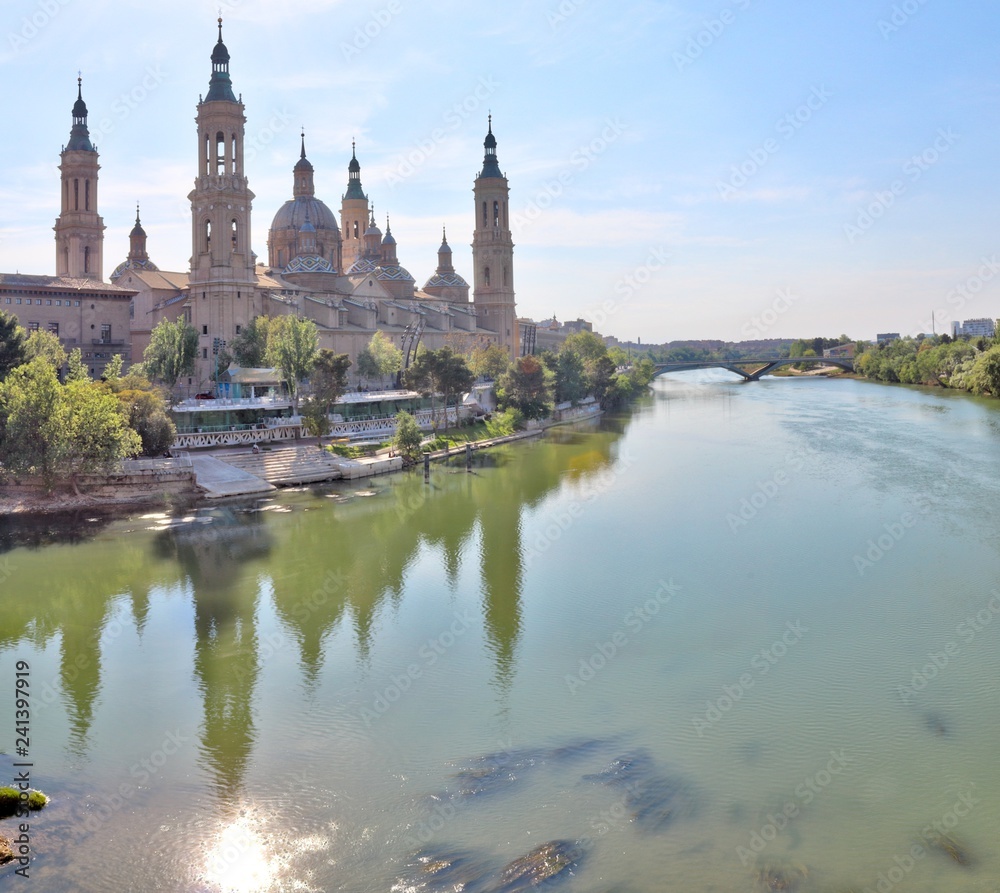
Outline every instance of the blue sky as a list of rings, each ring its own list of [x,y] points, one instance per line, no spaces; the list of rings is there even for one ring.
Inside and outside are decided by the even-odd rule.
[[[523,316],[592,319],[603,333],[650,342],[695,338],[805,337],[929,331],[933,310],[939,332],[950,318],[1000,317],[1000,137],[999,10],[984,0],[806,3],[786,1],[514,0],[504,4],[367,0],[222,0],[234,88],[247,104],[247,173],[254,193],[253,245],[264,259],[269,221],[290,192],[302,125],[319,195],[338,213],[353,139],[380,226],[389,212],[401,260],[421,284],[433,272],[442,224],[446,223],[458,270],[471,280],[472,183],[481,163],[488,110],[492,110],[500,164],[510,178],[518,311]],[[5,89],[5,170],[0,179],[0,270],[53,274],[59,150],[68,137],[78,69],[82,69],[91,130],[101,155],[100,208],[106,224],[105,275],[124,257],[138,200],[151,256],[162,269],[186,270],[190,253],[189,193],[195,173],[195,105],[208,84],[219,2],[173,0],[168,4],[114,0],[10,0],[0,12],[0,61]]]

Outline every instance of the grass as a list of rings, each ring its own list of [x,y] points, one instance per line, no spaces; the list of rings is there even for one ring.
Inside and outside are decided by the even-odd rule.
[[[17,788],[6,786],[0,788],[0,818],[7,818],[16,814],[20,806],[21,798],[21,793]],[[48,802],[49,798],[42,792],[35,790],[29,790],[27,800],[29,810],[41,810]]]

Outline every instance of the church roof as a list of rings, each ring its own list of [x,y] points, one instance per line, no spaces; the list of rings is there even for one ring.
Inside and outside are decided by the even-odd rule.
[[[127,259],[116,267],[110,276],[110,280],[113,282],[120,278],[124,273],[131,270],[138,271],[158,272],[158,267],[150,260]]]
[[[453,272],[451,273],[436,273],[430,277],[424,287],[426,288],[433,287],[469,287],[467,281],[459,274]]]
[[[335,215],[323,201],[312,196],[299,196],[285,202],[274,217],[271,226],[271,230],[291,229],[296,232],[300,232],[308,217],[310,224],[319,232],[335,233],[338,240],[341,236]]]
[[[380,266],[376,267],[376,278],[387,281],[402,281],[415,282],[413,276],[404,268],[396,263],[392,265]]]
[[[11,273],[0,273],[0,288],[9,289],[21,288],[44,289],[106,294],[118,297],[127,297],[136,294],[135,290],[121,287],[92,279],[30,274]]]
[[[336,273],[336,271],[331,263],[326,259],[317,255],[298,255],[284,268],[283,273]]]

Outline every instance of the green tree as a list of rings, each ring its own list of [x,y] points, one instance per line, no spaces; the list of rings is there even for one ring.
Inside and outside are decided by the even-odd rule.
[[[124,357],[120,354],[115,354],[106,365],[102,378],[109,382],[117,381],[121,376],[124,364]]]
[[[310,378],[314,399],[327,415],[331,412],[333,406],[347,390],[348,380],[348,370],[352,363],[346,354],[336,354],[331,350],[325,348],[318,351],[315,363]]]
[[[0,310],[0,379],[4,379],[11,370],[23,364],[26,360],[25,344],[27,336],[23,328],[19,325],[16,317]]]
[[[29,362],[36,358],[41,358],[48,362],[58,372],[66,361],[67,355],[58,337],[49,331],[37,330],[29,334],[25,344],[25,361]]]
[[[89,375],[87,370],[83,363],[82,354],[80,348],[74,348],[69,354],[67,362],[67,372],[66,381],[85,380],[89,380]]]
[[[367,346],[358,354],[358,373],[367,380],[378,378],[382,385],[386,377],[393,376],[400,370],[402,363],[402,351],[389,340],[382,332],[378,330],[372,338]]]
[[[437,391],[442,394],[443,398],[445,414],[445,427],[447,427],[447,409],[451,399],[469,390],[474,382],[475,376],[469,368],[463,356],[457,354],[450,348],[446,346],[438,350],[434,370],[434,380]],[[458,419],[458,412],[456,406],[456,422]]]
[[[519,409],[526,419],[537,419],[546,417],[551,412],[552,375],[535,356],[523,356],[516,359],[508,371],[498,380],[496,388],[498,403],[502,409],[512,407]]]
[[[496,380],[510,367],[510,359],[507,351],[494,342],[485,347],[478,347],[472,351],[470,366],[475,375],[486,380]]]
[[[310,435],[319,439],[328,434],[331,429],[331,421],[327,410],[314,395],[303,400],[302,414],[303,424]],[[317,446],[322,450],[322,443],[318,441]]]
[[[63,414],[64,426],[58,441],[59,469],[63,476],[69,477],[76,491],[78,474],[104,473],[112,469],[121,459],[136,455],[142,451],[142,442],[138,433],[129,426],[121,404],[117,397],[97,384],[87,381],[72,381],[65,386],[63,394],[64,410]]]
[[[298,404],[299,384],[307,378],[313,367],[318,353],[318,331],[315,323],[310,320],[290,315],[275,318],[270,325],[267,345],[266,362],[279,370],[285,383],[292,401],[293,414],[298,414]]]
[[[169,450],[176,439],[176,427],[169,414],[167,401],[164,393],[152,385],[150,381],[133,366],[126,376],[109,379],[107,385],[120,402],[129,425],[140,437],[142,453],[147,456],[158,456]]]
[[[181,376],[192,375],[194,371],[198,345],[198,336],[196,330],[181,317],[174,321],[164,319],[152,330],[150,342],[144,352],[144,368],[151,377],[164,383],[171,390]]]
[[[564,349],[556,356],[555,372],[555,403],[575,402],[586,396],[587,391],[584,364],[579,354],[571,349]]]
[[[396,415],[396,429],[393,439],[393,447],[403,458],[405,464],[411,464],[417,461],[421,453],[422,433],[414,417],[409,412],[401,411]]]
[[[51,488],[56,476],[61,453],[60,438],[65,425],[62,389],[51,364],[41,357],[11,370],[0,386],[0,422],[3,436],[0,440],[0,461],[7,470],[16,475],[39,475],[47,486]]]
[[[266,361],[268,338],[271,324],[275,320],[262,316],[257,316],[227,345],[227,352],[231,354],[233,360],[237,365],[247,368],[259,368],[265,366]]]

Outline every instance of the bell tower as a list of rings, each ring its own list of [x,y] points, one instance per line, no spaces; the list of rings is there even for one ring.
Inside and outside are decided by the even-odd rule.
[[[230,55],[222,39],[222,21],[218,19],[218,39],[211,56],[212,72],[208,94],[198,104],[196,119],[198,139],[198,170],[193,190],[189,195],[192,211],[192,247],[190,289],[190,320],[200,335],[198,374],[200,382],[210,379],[214,371],[214,358],[222,343],[232,341],[258,313],[255,264],[250,242],[251,207],[253,198],[244,169],[244,104],[233,93],[229,70]]]
[[[82,78],[78,78],[78,97],[72,109],[73,122],[69,142],[61,152],[61,212],[55,223],[56,259],[56,275],[102,281],[104,223],[98,212],[98,154],[90,139],[87,122],[88,110],[82,96]]]
[[[479,327],[497,333],[498,343],[506,349],[512,359],[516,356],[517,331],[513,277],[513,245],[508,216],[509,189],[507,179],[499,168],[496,153],[497,141],[492,132],[492,121],[490,116],[487,136],[484,142],[485,154],[482,170],[475,181],[474,189],[476,221],[473,243],[474,288],[473,297]]]

